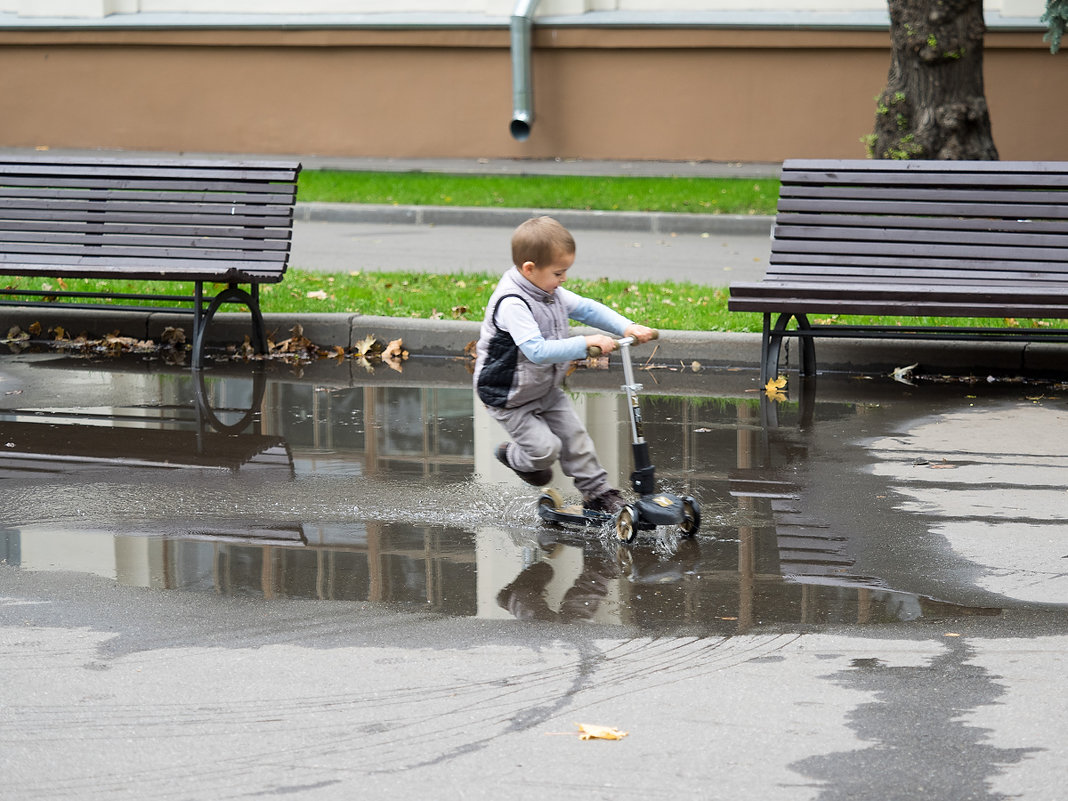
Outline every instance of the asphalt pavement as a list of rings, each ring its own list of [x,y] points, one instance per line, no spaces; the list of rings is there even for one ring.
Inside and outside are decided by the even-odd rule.
[[[322,221],[313,208],[301,210],[309,217],[295,222],[291,266],[303,269],[336,272],[400,270],[433,273],[481,272],[499,275],[511,266],[509,247],[515,224],[510,215],[499,222],[473,224],[467,216],[457,215],[453,223],[367,221],[359,206],[348,210],[348,220]],[[763,233],[724,231],[711,222],[704,231],[644,231],[625,228],[626,219],[612,228],[612,220],[601,218],[602,228],[569,226],[576,239],[577,260],[569,274],[573,277],[636,280],[668,280],[723,287],[735,280],[759,280],[765,271],[770,248],[770,225],[765,224]],[[481,218],[477,209],[470,217]]]

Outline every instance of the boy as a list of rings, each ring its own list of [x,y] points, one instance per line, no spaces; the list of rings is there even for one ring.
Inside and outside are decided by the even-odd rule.
[[[514,232],[511,243],[514,266],[501,279],[489,301],[477,345],[474,382],[477,395],[489,412],[507,431],[512,440],[497,447],[496,458],[529,484],[542,487],[552,480],[552,464],[559,458],[563,472],[573,479],[587,509],[614,514],[626,503],[618,490],[610,486],[605,469],[599,463],[591,439],[561,387],[570,361],[585,358],[589,346],[598,346],[605,355],[617,347],[614,339],[603,334],[570,336],[568,319],[643,342],[653,338],[654,330],[632,322],[601,303],[579,296],[561,286],[576,257],[575,239],[557,220],[544,216],[523,222]]]

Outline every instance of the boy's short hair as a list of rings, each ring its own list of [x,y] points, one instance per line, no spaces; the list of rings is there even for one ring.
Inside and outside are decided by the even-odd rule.
[[[559,255],[574,255],[576,248],[574,238],[568,230],[556,220],[548,216],[542,216],[522,222],[514,231],[511,242],[513,265],[520,266],[526,262],[531,262],[537,267],[549,266]]]

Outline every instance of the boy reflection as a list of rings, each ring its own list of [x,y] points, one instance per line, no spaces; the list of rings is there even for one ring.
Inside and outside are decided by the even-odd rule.
[[[547,597],[547,590],[556,575],[556,568],[550,562],[558,557],[563,546],[559,546],[547,560],[535,562],[521,571],[516,578],[498,593],[497,600],[500,607],[508,611],[519,620],[547,620],[559,622],[571,622],[592,620],[609,592],[609,583],[619,577],[619,566],[603,557],[588,553],[583,553],[582,570],[570,588],[565,592],[558,611],[554,611],[550,606]]]

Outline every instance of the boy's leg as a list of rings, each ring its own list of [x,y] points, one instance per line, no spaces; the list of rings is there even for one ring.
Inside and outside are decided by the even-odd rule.
[[[610,488],[607,472],[598,460],[593,442],[570,400],[562,390],[556,389],[547,397],[541,416],[548,428],[560,441],[559,457],[562,471],[573,479],[576,487],[585,498],[599,496]]]
[[[514,409],[504,409],[493,407],[486,407],[489,414],[504,427],[512,441],[507,453],[509,465],[516,471],[529,472],[550,469],[560,455],[561,441],[551,430],[541,415],[542,403],[535,401]]]

